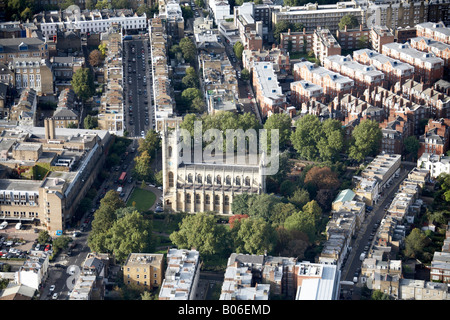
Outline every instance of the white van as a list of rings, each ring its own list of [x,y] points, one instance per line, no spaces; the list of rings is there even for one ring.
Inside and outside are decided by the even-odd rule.
[[[22,227],[22,223],[20,222],[16,224],[15,227],[16,230],[20,230]]]
[[[5,221],[1,223],[0,226],[0,230],[1,230],[5,229],[8,225],[9,224]]]
[[[122,187],[118,187],[117,192],[120,194],[122,192],[123,188]]]

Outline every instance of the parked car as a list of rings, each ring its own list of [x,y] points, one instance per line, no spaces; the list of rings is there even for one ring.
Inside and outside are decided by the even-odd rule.
[[[58,299],[58,293],[54,293],[52,296],[53,301],[54,300]]]
[[[49,289],[50,292],[53,292],[55,289],[55,285],[51,285]]]

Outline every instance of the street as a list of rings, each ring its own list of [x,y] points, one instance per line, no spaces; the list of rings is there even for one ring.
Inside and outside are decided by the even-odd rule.
[[[352,281],[354,274],[359,267],[360,269],[362,261],[359,260],[360,254],[364,252],[364,247],[369,244],[370,248],[373,242],[368,240],[373,229],[375,234],[376,232],[374,226],[377,222],[382,220],[386,214],[385,207],[391,203],[394,195],[398,190],[398,188],[401,183],[407,176],[412,168],[403,164],[403,167],[398,178],[394,178],[394,184],[386,191],[377,204],[373,206],[373,210],[368,215],[357,233],[357,238],[353,240],[351,244],[352,248],[347,261],[341,270],[342,272],[341,280]]]
[[[133,40],[124,40],[124,84],[125,88],[124,92],[125,96],[124,109],[126,127],[130,137],[142,137],[142,132],[146,133],[149,128],[154,128],[155,122],[155,116],[153,106],[153,90],[151,90],[152,77],[151,72],[151,66],[148,62],[150,58],[149,49],[149,40],[147,36],[141,35],[133,36]]]

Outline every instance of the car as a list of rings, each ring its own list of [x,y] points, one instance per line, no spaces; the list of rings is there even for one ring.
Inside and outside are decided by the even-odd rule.
[[[58,298],[58,293],[54,293],[52,296],[53,301],[54,300],[57,300]]]
[[[366,245],[364,248],[364,252],[367,252],[369,250],[369,246]]]
[[[55,285],[51,285],[49,289],[50,292],[53,292],[55,289]]]
[[[51,245],[49,244],[45,247],[44,251],[48,251],[51,250]]]
[[[141,131],[141,136],[144,137],[145,136],[145,132],[143,131]]]
[[[155,209],[155,212],[163,212],[163,209],[159,206],[158,205]]]
[[[118,196],[123,197],[125,196],[125,193],[121,192],[123,193],[119,193],[121,194]]]

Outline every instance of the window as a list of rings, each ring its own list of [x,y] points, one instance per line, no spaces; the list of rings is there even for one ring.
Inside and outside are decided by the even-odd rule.
[[[174,177],[173,172],[169,172],[168,177],[169,183],[169,187],[174,187]]]

